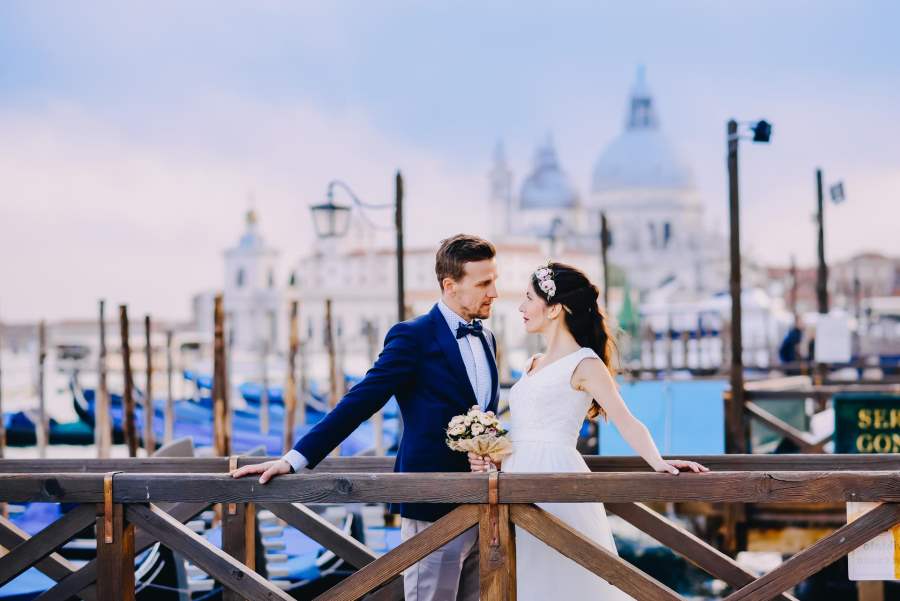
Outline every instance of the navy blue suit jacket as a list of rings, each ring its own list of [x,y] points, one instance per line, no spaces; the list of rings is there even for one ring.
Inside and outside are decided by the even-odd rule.
[[[356,384],[327,416],[298,441],[294,448],[306,458],[311,470],[362,423],[383,407],[392,396],[396,397],[402,416],[404,429],[394,468],[394,472],[469,472],[469,465],[465,453],[452,451],[447,447],[445,430],[452,417],[463,413],[478,403],[463,362],[456,339],[436,304],[428,314],[394,325],[387,334],[382,352],[363,380]],[[417,503],[394,504],[391,509],[407,518],[435,521],[453,509],[453,504]],[[499,385],[495,376],[491,402],[488,409],[497,412]],[[495,356],[496,342],[493,334],[485,330]]]

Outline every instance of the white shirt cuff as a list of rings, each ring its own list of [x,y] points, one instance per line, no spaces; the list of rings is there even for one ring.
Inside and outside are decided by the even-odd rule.
[[[281,457],[291,465],[295,473],[299,473],[299,471],[308,465],[308,460],[300,453],[293,449]]]

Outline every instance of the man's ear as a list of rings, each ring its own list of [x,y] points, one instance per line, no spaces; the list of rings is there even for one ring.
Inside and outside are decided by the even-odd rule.
[[[454,279],[449,277],[444,277],[441,283],[442,292],[447,293],[451,293],[455,292],[456,283]]]

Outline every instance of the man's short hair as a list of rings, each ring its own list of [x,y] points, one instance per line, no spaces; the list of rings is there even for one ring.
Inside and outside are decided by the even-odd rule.
[[[443,280],[448,277],[456,281],[461,280],[465,274],[465,264],[469,262],[475,262],[494,258],[496,254],[495,246],[490,242],[477,236],[462,234],[458,234],[442,241],[436,255],[435,271],[439,285],[443,291]]]

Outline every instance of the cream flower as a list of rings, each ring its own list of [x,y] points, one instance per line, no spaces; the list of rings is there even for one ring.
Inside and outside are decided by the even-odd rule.
[[[471,427],[471,431],[472,435],[476,436],[484,432],[485,428],[479,423],[474,423]]]

